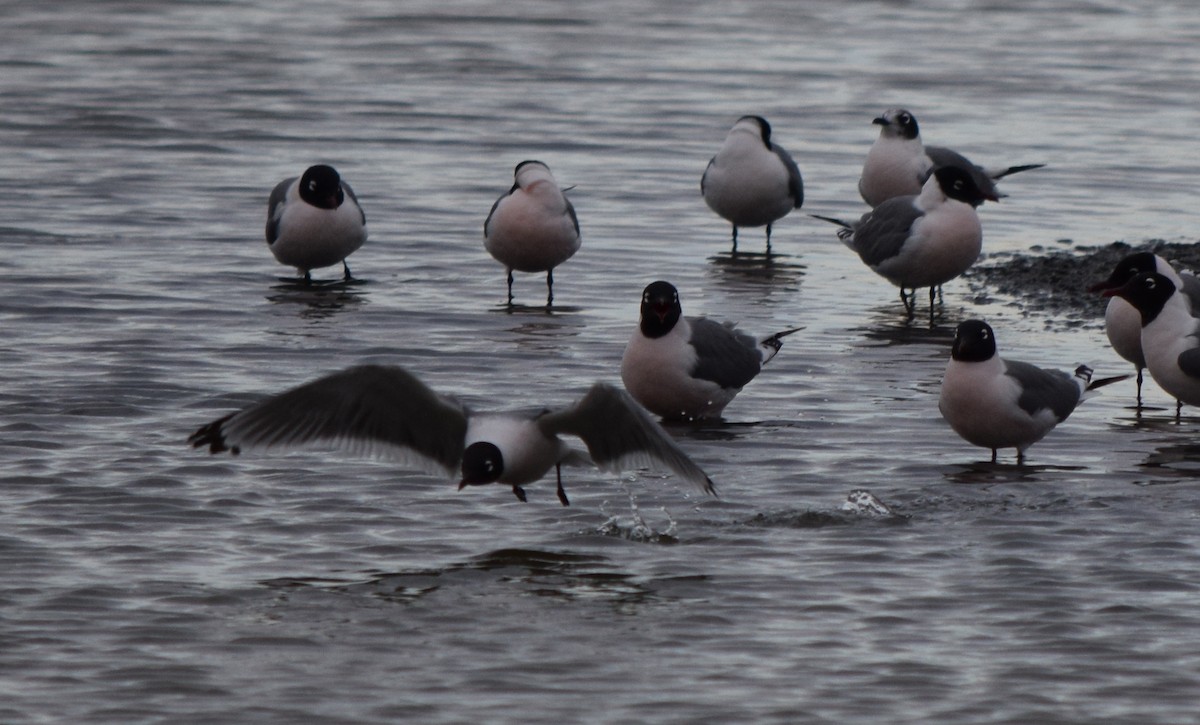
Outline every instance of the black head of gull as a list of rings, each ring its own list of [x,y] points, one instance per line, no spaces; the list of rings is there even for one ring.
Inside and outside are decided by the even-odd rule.
[[[681,319],[682,310],[677,289],[668,282],[659,280],[652,283],[645,288],[642,297],[640,315],[640,329],[647,338],[659,338],[669,333]]]
[[[344,202],[345,196],[342,186],[340,175],[333,167],[326,165],[315,165],[308,168],[301,177],[298,191],[300,198],[313,206],[324,209],[336,209]]]
[[[919,127],[916,119],[906,108],[888,109],[880,116],[873,119],[872,123],[881,126],[881,134],[894,136],[908,140],[919,138]]]

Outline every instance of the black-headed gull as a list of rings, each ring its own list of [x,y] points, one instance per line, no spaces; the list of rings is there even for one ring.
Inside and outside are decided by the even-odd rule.
[[[291,177],[278,183],[269,196],[266,229],[266,240],[274,256],[280,263],[295,267],[302,273],[306,282],[311,281],[311,270],[343,263],[345,280],[352,279],[346,258],[362,246],[367,237],[366,218],[353,191],[333,167],[326,165],[310,166],[300,177]]]
[[[625,387],[636,400],[652,412],[668,420],[698,420],[719,418],[723,410],[743,388],[781,348],[783,337],[801,328],[788,329],[760,340],[738,331],[732,325],[703,318],[684,318],[677,289],[666,281],[656,281],[646,287],[642,296],[640,322],[627,345],[622,361],[621,374]]]
[[[1136,404],[1138,409],[1142,409],[1142,395],[1143,373],[1146,363],[1141,344],[1142,318],[1137,308],[1121,297],[1113,295],[1109,299],[1105,313],[1105,331],[1112,347],[1119,356],[1135,365],[1137,384]],[[1167,260],[1151,252],[1138,252],[1127,256],[1118,262],[1108,278],[1092,286],[1089,291],[1098,292],[1118,289],[1140,274],[1153,271],[1167,277],[1181,291],[1193,314],[1200,309],[1200,279],[1191,274],[1181,275],[1175,271]]]
[[[939,286],[961,275],[978,259],[982,244],[982,228],[974,205],[983,195],[968,173],[955,166],[937,169],[922,188],[920,195],[895,197],[884,202],[852,224],[832,217],[812,216],[839,225],[838,237],[874,271],[899,287],[901,300],[910,314],[915,306],[916,288],[929,287],[931,307]],[[905,289],[913,289],[914,300],[910,303]]]
[[[195,447],[206,447],[213,453],[326,444],[363,454],[384,454],[431,473],[452,476],[461,469],[460,489],[468,485],[507,484],[521,501],[527,500],[522,485],[542,479],[552,468],[556,470],[559,501],[568,506],[561,476],[561,465],[591,462],[602,469],[615,471],[640,466],[665,467],[700,490],[715,495],[712,481],[624,391],[598,382],[576,404],[556,410],[542,408],[520,413],[475,413],[449,397],[439,395],[402,367],[362,365],[331,374],[274,396],[200,427],[188,440]],[[591,458],[570,447],[559,435],[575,435],[585,443]]]
[[[1128,301],[1139,311],[1142,321],[1141,346],[1147,368],[1155,382],[1165,391],[1182,403],[1200,406],[1200,319],[1194,317],[1187,299],[1167,276],[1154,272],[1145,272],[1136,276],[1120,288],[1104,291],[1105,296],[1119,296]]]
[[[1058,370],[1047,370],[1025,362],[1004,359],[998,354],[993,330],[986,322],[972,319],[963,322],[957,326],[950,360],[945,370],[939,401],[939,410],[955,432],[969,443],[991,449],[994,463],[999,448],[1017,448],[1019,462],[1023,460],[1025,451],[1068,417],[1083,399],[1086,392],[1129,377],[1124,375],[1092,381],[1092,368],[1080,365],[1073,374]]]

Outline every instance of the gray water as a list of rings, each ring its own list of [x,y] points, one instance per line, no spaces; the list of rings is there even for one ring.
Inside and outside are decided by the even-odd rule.
[[[996,464],[953,434],[937,412],[937,391],[955,324],[972,316],[989,320],[1006,355],[1053,367],[1088,362],[1104,375],[1131,371],[1107,346],[1098,312],[1046,313],[1033,295],[1005,297],[952,281],[934,318],[906,319],[895,293],[804,211],[852,218],[864,211],[854,187],[880,111],[903,104],[919,117],[926,141],[958,148],[982,164],[1047,163],[1002,183],[1010,198],[982,208],[986,255],[1195,236],[1200,17],[1191,3],[1043,2],[538,2],[10,3],[0,8],[0,276],[0,722],[390,722],[1195,723],[1200,687],[1200,447],[1194,410],[1175,423],[1170,397],[1148,382],[1149,411],[1134,413],[1132,381],[1107,388],[1031,450],[1023,466],[1007,451]],[[596,379],[614,382],[644,284],[661,277],[678,285],[687,314],[708,314],[760,333],[805,326],[715,424],[671,431],[717,483],[720,499],[701,498],[665,475],[568,470],[569,509],[543,481],[522,505],[502,486],[456,492],[453,483],[329,450],[214,458],[184,445],[192,429],[267,394],[362,361],[400,364],[478,409],[568,404]],[[333,163],[354,186],[369,218],[370,241],[349,260],[359,283],[298,288],[262,243],[266,196],[273,184],[315,162]],[[775,225],[773,257],[729,255],[728,227],[699,198],[699,176],[735,118],[762,113],[805,173],[806,207]],[[518,274],[516,311],[504,310],[504,271],[481,248],[482,219],[523,158],[543,159],[573,191],[584,247],[556,273],[556,310],[545,313],[542,277]],[[851,490],[867,489],[893,509],[892,517],[842,509]],[[761,252],[761,230],[746,230],[742,250]]]

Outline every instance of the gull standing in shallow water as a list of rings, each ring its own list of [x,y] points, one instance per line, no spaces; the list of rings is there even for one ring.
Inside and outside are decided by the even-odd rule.
[[[527,500],[522,485],[539,480],[553,468],[557,477],[557,496],[563,505],[569,505],[562,483],[561,466],[593,463],[604,470],[617,471],[643,466],[665,467],[706,494],[716,494],[711,480],[625,392],[597,382],[576,404],[556,410],[543,408],[516,414],[475,413],[451,398],[437,394],[401,367],[364,364],[317,379],[202,426],[188,440],[195,447],[207,447],[214,453],[327,444],[362,454],[384,454],[434,474],[453,476],[456,469],[461,469],[460,487],[495,483],[509,486],[520,501]],[[591,457],[571,448],[559,435],[573,435],[583,440]]]
[[[1105,291],[1105,296],[1120,296],[1138,309],[1142,320],[1141,345],[1147,368],[1158,385],[1182,403],[1200,406],[1200,319],[1194,317],[1188,301],[1168,277],[1156,272],[1145,272],[1135,277],[1119,288]],[[1177,406],[1177,418],[1181,411],[1181,406]]]
[[[507,268],[508,306],[513,304],[513,271],[530,272],[547,272],[547,308],[553,303],[553,269],[573,256],[581,245],[580,230],[575,210],[546,164],[535,160],[526,160],[515,166],[513,186],[494,203],[484,223],[484,247],[493,257]]]
[[[741,390],[781,348],[783,337],[802,328],[788,329],[760,340],[735,330],[733,324],[716,322],[705,318],[683,318],[677,289],[667,281],[656,281],[646,287],[642,297],[640,322],[626,348],[621,365],[621,375],[626,388],[635,399],[652,412],[668,420],[698,420],[719,418],[723,410]]]
[[[957,152],[947,148],[922,145],[916,118],[907,109],[891,109],[872,121],[880,126],[880,134],[867,155],[859,182],[859,192],[870,206],[875,207],[891,198],[917,194],[935,169],[948,166],[957,167],[970,174],[982,194],[974,206],[982,204],[984,200],[997,201],[1005,195],[998,191],[994,182],[1006,176],[1031,169],[1042,168],[1044,164],[1021,165],[992,170],[979,167]]]
[[[910,315],[914,311],[916,288],[930,287],[931,316],[936,293],[942,284],[961,275],[979,258],[982,242],[982,229],[975,207],[983,195],[970,175],[957,167],[944,167],[935,171],[917,196],[902,196],[887,200],[852,224],[835,218],[812,215],[816,218],[839,225],[838,237],[873,270],[899,287],[901,299]],[[905,289],[913,289],[913,301],[909,300]]]
[[[766,226],[766,252],[770,253],[772,224],[803,204],[803,184],[799,168],[788,152],[771,140],[771,125],[761,116],[742,116],[728,133],[721,149],[710,161],[701,179],[702,195],[709,208],[732,224],[732,252],[737,253],[738,227]]]
[[[353,191],[332,166],[315,165],[308,168],[302,176],[285,179],[274,188],[269,197],[266,230],[266,240],[274,256],[280,263],[295,267],[303,273],[305,282],[311,282],[311,270],[343,263],[345,280],[351,280],[351,273],[345,259],[365,242],[367,235],[365,215]]]
[[[1112,347],[1119,356],[1135,365],[1137,386],[1136,404],[1139,411],[1142,407],[1143,370],[1147,366],[1142,347],[1142,316],[1138,309],[1121,297],[1113,295],[1109,299],[1105,314],[1105,331]],[[1165,259],[1151,252],[1140,252],[1126,256],[1116,265],[1108,278],[1092,286],[1089,291],[1100,292],[1118,289],[1139,275],[1148,272],[1156,272],[1168,278],[1181,292],[1192,314],[1200,310],[1200,279],[1191,274],[1179,275]]]
[[[1004,359],[998,355],[993,330],[986,322],[968,319],[957,327],[950,360],[945,371],[939,402],[939,410],[955,432],[971,444],[992,449],[992,462],[996,461],[998,448],[1017,448],[1019,462],[1023,461],[1025,450],[1038,441],[1069,416],[1089,391],[1129,377],[1125,375],[1092,381],[1092,369],[1082,365],[1076,368],[1073,375],[1059,370],[1048,370],[1023,362]]]

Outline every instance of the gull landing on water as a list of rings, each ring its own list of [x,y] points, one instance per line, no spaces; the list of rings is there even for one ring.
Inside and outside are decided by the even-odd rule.
[[[548,166],[540,161],[526,160],[514,167],[514,185],[494,203],[484,223],[484,247],[493,257],[507,268],[508,306],[513,306],[513,270],[530,273],[547,272],[547,308],[553,304],[553,269],[573,256],[581,245],[580,230],[574,207],[559,187]]]
[[[276,395],[200,427],[188,440],[195,447],[207,447],[211,453],[231,452],[236,455],[243,450],[292,448],[313,444],[325,444],[362,454],[383,454],[430,473],[452,476],[461,470],[459,488],[496,483],[509,486],[520,501],[527,500],[523,485],[539,480],[553,468],[557,477],[557,496],[563,505],[570,504],[562,485],[561,465],[592,463],[609,472],[644,466],[666,468],[705,494],[716,495],[712,481],[625,392],[597,382],[576,404],[558,409],[538,409],[521,414],[475,413],[451,398],[437,394],[402,367],[365,365],[335,373]],[[588,456],[570,447],[560,435],[578,436],[587,447]]]

